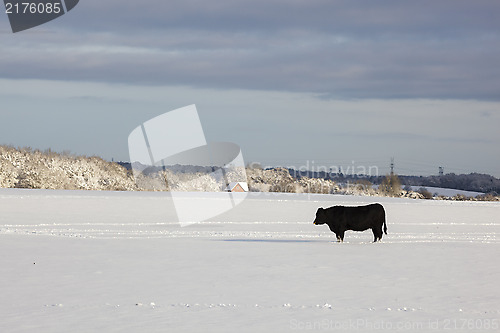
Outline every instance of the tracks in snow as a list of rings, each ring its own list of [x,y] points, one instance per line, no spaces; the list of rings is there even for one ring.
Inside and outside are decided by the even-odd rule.
[[[174,238],[204,238],[214,240],[240,241],[295,242],[335,242],[334,234],[327,229],[309,225],[311,223],[283,222],[204,222],[183,228],[176,223],[111,223],[99,222],[101,223],[5,224],[0,226],[0,234],[35,235],[45,235],[63,237],[113,239]],[[414,223],[395,226],[389,229],[389,234],[384,236],[382,243],[442,243],[459,242],[500,243],[500,225],[492,223],[478,223],[474,224],[454,223]],[[369,243],[372,239],[372,232],[368,230],[363,233],[347,231],[345,243]]]

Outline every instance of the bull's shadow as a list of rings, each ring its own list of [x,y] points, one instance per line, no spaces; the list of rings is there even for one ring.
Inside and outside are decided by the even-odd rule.
[[[260,242],[279,243],[310,243],[327,242],[331,242],[328,240],[303,240],[277,239],[222,239],[217,241],[238,242]]]
[[[213,241],[236,242],[245,242],[252,243],[256,242],[269,243],[329,243],[342,245],[344,244],[348,245],[361,244],[373,244],[370,240],[364,238],[360,239],[352,238],[348,241],[340,242],[336,240],[326,239],[317,240],[289,239],[247,239],[239,238],[237,239],[216,239]]]

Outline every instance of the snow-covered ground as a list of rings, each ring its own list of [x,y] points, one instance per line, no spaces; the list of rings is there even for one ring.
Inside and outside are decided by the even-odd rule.
[[[182,228],[177,224],[172,202],[167,193],[63,191],[0,189],[0,332],[153,332],[198,331],[203,332],[332,330],[337,331],[500,331],[500,264],[500,202],[461,202],[327,195],[250,193],[244,202],[231,211],[205,222]],[[380,201],[386,209],[388,230],[381,243],[372,243],[372,232],[347,232],[344,243],[334,243],[335,237],[326,226],[312,225],[316,209],[337,204],[358,205]]]
[[[418,191],[422,188],[423,188],[429,191],[430,193],[444,196],[451,197],[458,195],[463,195],[469,197],[475,197],[479,195],[483,195],[486,193],[481,192],[469,191],[453,189],[436,187],[426,186],[408,186],[414,191]]]

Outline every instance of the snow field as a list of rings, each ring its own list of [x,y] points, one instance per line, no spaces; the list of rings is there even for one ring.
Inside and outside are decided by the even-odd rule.
[[[233,210],[211,220],[182,228],[175,221],[175,213],[165,193],[9,190],[0,190],[0,229],[1,273],[0,332],[48,331],[52,332],[125,331],[309,331],[314,330],[359,331],[404,331],[427,332],[449,329],[483,331],[498,331],[500,316],[499,290],[500,270],[498,263],[500,222],[499,203],[430,201],[386,198],[323,195],[250,194],[248,199]],[[326,226],[312,225],[316,208],[337,204],[356,205],[380,201],[386,209],[388,232],[380,243],[373,244],[371,230],[360,233],[347,231],[344,244],[334,242],[335,237]]]

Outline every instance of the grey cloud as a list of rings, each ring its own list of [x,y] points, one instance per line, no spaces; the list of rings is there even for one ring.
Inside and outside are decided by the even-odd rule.
[[[48,29],[56,29],[54,34],[8,36],[5,49],[0,56],[1,76],[5,78],[31,78],[94,81],[154,85],[186,85],[196,87],[312,92],[326,98],[447,98],[499,100],[500,71],[500,22],[495,18],[500,12],[500,3],[496,1],[421,1],[417,2],[387,1],[382,2],[364,1],[230,1],[128,2],[111,0],[104,2],[87,0]]]
[[[289,0],[268,0],[240,1],[228,0],[210,1],[197,0],[171,1],[151,0],[144,2],[109,0],[105,2],[89,0],[79,5],[80,15],[72,20],[81,28],[105,30],[119,28],[129,31],[140,30],[179,28],[199,30],[224,30],[239,31],[258,30],[269,31],[294,29],[298,27],[316,31],[335,32],[345,34],[366,34],[372,37],[374,33],[407,33],[412,31],[419,35],[423,33],[440,33],[444,31],[455,35],[463,30],[491,30],[499,27],[497,16],[500,5],[496,0],[487,1],[481,0],[472,2],[468,0],[414,1],[387,0],[383,1],[343,1],[321,0],[311,1]]]

